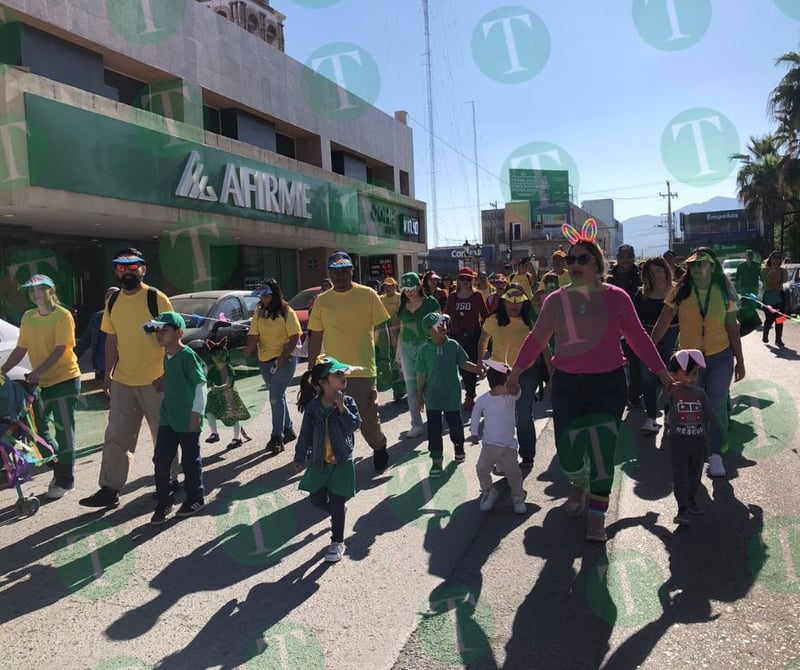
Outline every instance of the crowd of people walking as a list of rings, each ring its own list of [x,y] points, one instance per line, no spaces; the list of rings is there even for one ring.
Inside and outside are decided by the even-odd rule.
[[[308,368],[302,375],[298,406],[304,417],[298,435],[292,421],[288,393],[297,371],[301,324],[273,278],[253,293],[260,299],[250,324],[244,353],[255,355],[269,396],[270,436],[265,449],[276,455],[295,440],[294,463],[312,503],[331,515],[332,541],[325,560],[338,562],[344,550],[345,501],[355,493],[353,462],[357,429],[371,449],[374,472],[383,473],[391,461],[381,425],[376,384],[376,328],[388,325],[393,362],[405,384],[408,424],[404,438],[427,438],[433,479],[444,473],[443,420],[447,423],[455,464],[465,462],[464,441],[484,443],[476,472],[481,488],[480,509],[489,511],[498,499],[491,472],[508,477],[515,512],[525,512],[523,478],[536,459],[535,405],[543,384],[548,383],[559,464],[571,488],[564,507],[568,516],[586,515],[586,539],[605,542],[605,520],[614,473],[614,455],[625,408],[645,408],[641,432],[651,436],[661,431],[660,410],[669,420],[668,440],[672,453],[678,524],[703,511],[695,498],[705,460],[711,477],[724,477],[730,384],[746,376],[740,333],[740,295],[756,293],[763,284],[765,343],[774,324],[776,345],[783,346],[782,325],[774,316],[783,306],[781,254],[772,253],[762,267],[751,259],[737,273],[737,292],[712,249],[699,247],[679,266],[672,251],[637,264],[632,246],[622,244],[610,269],[590,219],[580,231],[565,225],[565,244],[551,255],[551,267],[538,274],[533,258],[521,258],[515,268],[489,275],[463,266],[452,284],[433,271],[384,278],[378,291],[354,281],[355,265],[347,251],[334,252],[327,261],[330,286],[316,298],[308,322]],[[152,523],[164,523],[180,489],[177,451],[181,450],[186,498],[177,515],[190,516],[205,506],[199,439],[206,416],[212,429],[206,443],[219,442],[217,419],[235,430],[230,450],[249,438],[239,424],[251,416],[236,392],[224,342],[208,342],[213,358],[204,365],[180,340],[186,324],[163,293],[143,283],[148,264],[140,251],[129,247],[116,253],[112,264],[121,287],[110,287],[92,330],[76,345],[72,314],[58,304],[53,280],[37,274],[23,285],[35,307],[23,315],[18,346],[3,366],[4,373],[28,354],[33,368],[28,380],[41,386],[37,409],[41,434],[58,455],[47,497],[60,499],[75,487],[75,407],[81,388],[76,352],[94,350],[93,363],[111,400],[97,492],[79,501],[84,507],[109,508],[119,505],[137,443],[142,420],[146,418],[155,446],[156,505]],[[488,376],[490,390],[478,398],[478,381]],[[463,412],[469,413],[470,436],[465,436]],[[700,408],[691,420],[685,408]]]

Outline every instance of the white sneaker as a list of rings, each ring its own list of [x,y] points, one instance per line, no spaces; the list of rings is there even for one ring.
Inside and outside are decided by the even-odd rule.
[[[340,542],[333,542],[328,548],[325,557],[325,562],[332,563],[339,562],[343,555],[345,548],[344,543]]]
[[[641,427],[641,432],[645,434],[651,434],[659,432],[661,426],[655,419],[647,418],[644,422]]]
[[[526,505],[524,501],[517,501],[513,503],[513,510],[515,514],[524,514],[528,511]]]
[[[412,428],[406,432],[405,437],[409,438],[413,438],[422,436],[426,433],[426,429],[422,424],[417,426],[412,426]]]
[[[498,491],[493,487],[492,487],[486,491],[482,492],[479,507],[481,511],[486,512],[491,511],[498,498]]]
[[[61,498],[73,491],[75,487],[71,488],[63,488],[56,485],[55,482],[51,482],[50,486],[48,487],[48,491],[44,494],[44,498],[51,500],[56,500]]]
[[[708,475],[711,477],[726,477],[726,471],[720,454],[711,454],[708,459]]]

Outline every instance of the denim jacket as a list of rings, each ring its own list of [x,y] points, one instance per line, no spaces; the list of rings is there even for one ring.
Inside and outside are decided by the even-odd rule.
[[[294,462],[301,464],[308,462],[312,466],[321,467],[323,463],[325,438],[325,414],[321,405],[321,401],[319,397],[311,400],[304,411],[301,430],[296,444]],[[361,418],[354,398],[345,395],[344,400],[345,412],[340,414],[338,408],[334,408],[328,419],[328,427],[332,449],[337,463],[342,463],[353,459],[354,447],[354,434],[361,424]]]

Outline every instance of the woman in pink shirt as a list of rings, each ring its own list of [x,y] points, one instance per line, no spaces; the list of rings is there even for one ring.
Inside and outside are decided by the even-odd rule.
[[[566,259],[572,283],[547,295],[533,330],[523,344],[509,378],[509,386],[516,386],[521,373],[533,364],[552,336],[555,335],[555,352],[553,356],[552,397],[553,416],[559,461],[572,487],[566,506],[567,515],[579,516],[588,504],[586,540],[606,541],[605,519],[614,473],[614,453],[627,397],[627,384],[620,338],[624,336],[640,359],[666,384],[671,383],[671,378],[656,348],[640,323],[630,298],[625,291],[605,282],[606,266],[603,252],[595,242],[592,227],[587,223],[582,234],[572,229],[569,239],[572,245]]]

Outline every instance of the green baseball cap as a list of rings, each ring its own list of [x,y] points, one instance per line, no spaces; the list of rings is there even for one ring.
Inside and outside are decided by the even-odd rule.
[[[339,372],[343,372],[348,375],[351,372],[364,369],[362,367],[345,364],[332,357],[328,356],[325,356],[319,360],[318,364],[326,366],[318,378],[323,379],[331,374]]]
[[[150,333],[158,331],[162,329],[166,326],[171,326],[177,329],[186,329],[185,319],[178,313],[171,311],[167,311],[159,314],[156,318],[145,323],[143,327],[146,332]]]
[[[425,330],[432,328],[439,330],[444,326],[449,323],[450,319],[448,315],[437,312],[432,312],[425,315],[421,320],[422,325]]]
[[[421,281],[418,274],[414,272],[408,272],[401,276],[400,282],[401,288],[415,288],[421,285]]]

